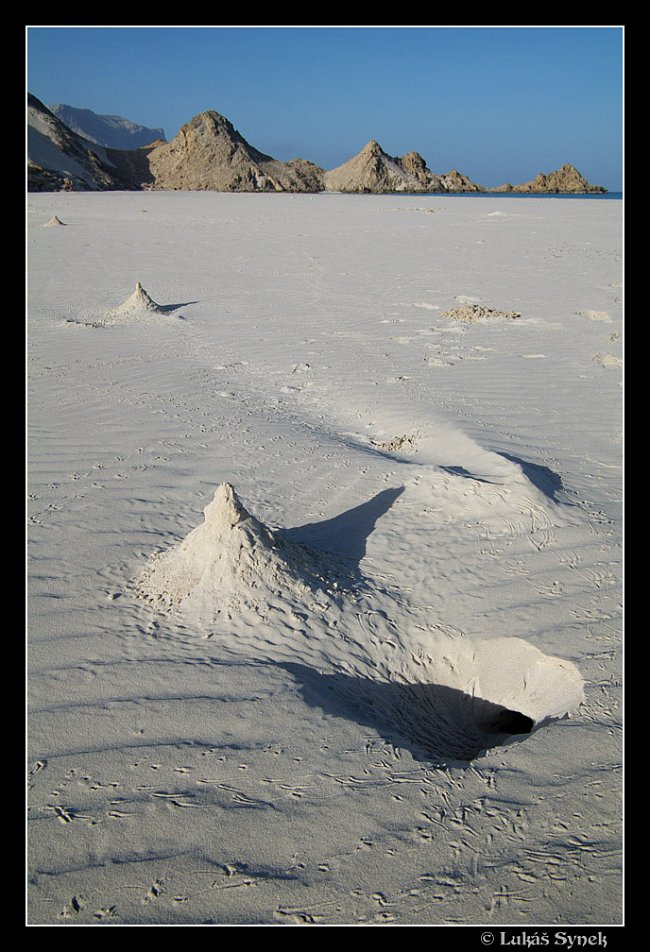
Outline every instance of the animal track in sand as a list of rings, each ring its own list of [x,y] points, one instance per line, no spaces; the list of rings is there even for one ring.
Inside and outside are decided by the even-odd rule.
[[[162,882],[159,880],[155,880],[151,885],[148,891],[142,900],[142,903],[145,904],[149,903],[153,901],[159,897],[162,891]]]

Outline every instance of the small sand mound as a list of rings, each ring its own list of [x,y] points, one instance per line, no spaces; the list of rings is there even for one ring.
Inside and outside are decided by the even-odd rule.
[[[146,310],[161,313],[162,309],[149,295],[143,288],[140,282],[137,282],[135,290],[122,304],[111,312],[117,314]]]
[[[62,222],[56,215],[43,225],[43,227],[48,227],[63,226],[67,223]]]
[[[520,313],[512,311],[502,311],[475,303],[465,304],[442,313],[442,316],[454,320],[469,323],[473,323],[489,321],[492,322],[497,321],[512,320],[521,317]]]
[[[598,353],[592,359],[604,367],[619,369],[623,366],[622,360],[614,355],[608,354]]]
[[[174,316],[170,313],[175,310],[177,306],[161,305],[156,303],[138,281],[134,291],[121,305],[97,315],[89,315],[76,318],[70,318],[63,322],[66,326],[73,325],[94,328],[103,328],[118,325],[126,325],[136,323],[142,320],[164,324],[184,319],[182,315]]]
[[[213,499],[204,510],[205,522],[192,530],[182,542],[169,551],[154,555],[134,584],[138,595],[165,612],[180,612],[199,624],[213,621],[224,611],[246,608],[266,614],[272,602],[310,601],[308,595],[318,589],[320,599],[340,592],[339,581],[332,580],[336,574],[326,558],[287,540],[265,526],[247,511],[230,484],[224,483],[217,488]]]

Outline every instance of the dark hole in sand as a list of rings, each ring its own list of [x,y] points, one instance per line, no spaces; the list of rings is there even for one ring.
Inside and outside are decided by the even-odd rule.
[[[490,731],[511,735],[528,734],[532,732],[534,725],[534,721],[529,717],[520,712],[503,708],[501,711],[496,713],[492,721],[483,725]]]
[[[409,749],[415,758],[441,765],[469,763],[489,749],[516,739],[522,740],[535,730],[535,722],[523,713],[441,684],[376,681],[370,678],[339,673],[323,674],[302,664],[284,663],[283,667],[296,678],[305,702],[337,717],[342,717],[372,728],[394,746]]]

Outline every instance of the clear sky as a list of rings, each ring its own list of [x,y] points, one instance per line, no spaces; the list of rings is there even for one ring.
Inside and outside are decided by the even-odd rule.
[[[392,156],[418,150],[432,171],[440,173],[456,168],[484,186],[523,182],[570,161],[592,182],[620,192],[622,183],[623,30],[621,26],[533,27],[112,27],[27,26],[27,88],[47,105],[61,103],[123,117],[150,127],[162,127],[169,140],[196,114],[210,108],[226,116],[252,145],[277,159],[306,158],[331,169],[354,155],[373,137]]]

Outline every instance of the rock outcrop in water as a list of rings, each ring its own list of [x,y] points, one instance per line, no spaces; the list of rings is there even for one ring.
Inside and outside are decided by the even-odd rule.
[[[442,176],[432,173],[419,153],[412,151],[401,157],[392,157],[385,152],[376,140],[371,140],[357,155],[333,170],[325,172],[324,183],[326,190],[344,192],[367,193],[422,192],[433,193],[455,191],[483,191],[482,187],[473,183],[465,176],[455,170]]]
[[[539,173],[533,180],[517,185],[506,184],[494,189],[495,192],[535,193],[578,194],[606,193],[606,189],[599,185],[591,185],[573,165],[566,163],[558,170],[548,173]]]

